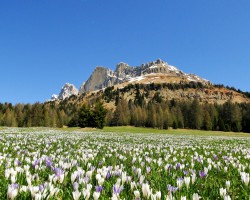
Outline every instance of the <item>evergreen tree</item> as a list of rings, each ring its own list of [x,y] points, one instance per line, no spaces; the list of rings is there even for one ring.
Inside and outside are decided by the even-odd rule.
[[[147,126],[150,127],[155,128],[157,124],[157,116],[156,109],[154,104],[150,104],[148,105],[147,120]]]
[[[172,118],[170,114],[169,108],[167,107],[166,107],[163,113],[163,129],[168,129],[170,125],[171,127],[173,123],[172,122]]]
[[[100,129],[103,129],[105,123],[105,119],[107,112],[107,111],[104,107],[102,102],[98,101],[97,101],[94,106],[94,108],[92,112],[92,117],[94,124],[95,125],[92,127],[96,127]]]
[[[203,129],[208,130],[212,130],[213,126],[211,118],[209,113],[206,109],[204,112],[203,123]]]
[[[128,125],[130,121],[130,113],[127,101],[122,98],[120,101],[119,101],[113,116],[112,125],[117,126]]]
[[[235,132],[240,132],[242,129],[242,124],[241,126],[242,119],[242,115],[241,110],[238,104],[234,104],[232,108],[232,112],[231,121],[232,125],[231,126],[231,130]]]
[[[10,109],[8,107],[4,114],[3,121],[3,125],[6,126],[11,127],[12,121],[12,113]]]
[[[44,123],[43,118],[44,120],[43,115],[42,107],[40,103],[35,103],[31,108],[31,112],[32,126],[34,127],[43,126]]]
[[[163,112],[161,106],[158,105],[157,107],[156,122],[156,127],[159,129],[163,129],[164,125],[164,119]]]
[[[62,116],[61,111],[58,110],[56,113],[57,113],[57,117],[56,120],[57,118],[56,123],[56,127],[61,128],[63,127],[63,120]]]
[[[233,103],[229,101],[224,104],[223,105],[222,114],[221,112],[221,117],[223,120],[225,124],[225,131],[233,131],[237,132],[241,131],[242,127],[241,126],[242,116],[240,108],[238,104],[233,104]]]
[[[49,112],[47,108],[44,108],[44,114],[43,112],[44,118],[44,126],[46,127],[50,127],[50,119]]]
[[[87,126],[91,123],[90,120],[91,120],[90,109],[84,104],[83,104],[78,113],[78,125],[82,128],[89,127]]]
[[[250,104],[249,104],[245,106],[243,114],[242,125],[242,129],[245,133],[246,132],[250,133]]]
[[[203,117],[202,108],[197,99],[195,99],[192,103],[190,108],[190,112],[189,116],[190,120],[189,125],[190,123],[190,128],[197,129],[201,129],[203,121]]]
[[[182,112],[179,106],[175,106],[177,107],[173,107],[171,110],[171,114],[173,118],[172,126],[176,125],[174,126],[177,128],[184,128],[184,121],[183,117]],[[174,124],[175,122],[177,124]]]

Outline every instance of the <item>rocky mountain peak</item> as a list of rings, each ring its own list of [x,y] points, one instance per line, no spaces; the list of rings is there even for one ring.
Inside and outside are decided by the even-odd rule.
[[[172,83],[189,82],[201,82],[202,84],[206,84],[210,83],[207,80],[203,79],[198,76],[191,74],[186,74],[175,67],[170,65],[162,60],[158,58],[157,60],[140,65],[142,66],[133,67],[124,62],[121,62],[117,64],[115,71],[105,67],[97,66],[87,81],[82,84],[80,88],[79,93],[80,94],[91,91],[99,90],[108,87],[123,83],[142,83],[147,84],[153,81],[163,82],[167,83],[174,82]],[[73,94],[78,94],[78,90],[71,84],[67,83],[62,89],[57,99],[64,99],[68,97]],[[55,97],[52,98],[55,99]]]
[[[73,84],[67,83],[62,87],[60,94],[58,95],[58,99],[60,100],[64,100],[66,98],[70,97],[72,95],[78,95],[79,91],[78,90]]]
[[[119,64],[118,62],[115,72],[115,76],[116,74],[117,78],[121,79],[125,79],[127,75],[131,75],[132,70],[133,72],[133,67],[130,67],[127,63],[121,62]]]
[[[129,65],[127,63],[121,62],[117,64],[115,72],[120,73],[121,73],[128,68],[129,68]]]
[[[161,59],[157,59],[155,62],[155,64],[164,64],[165,63],[166,65],[166,62],[162,61]]]
[[[117,78],[112,70],[108,68],[97,66],[94,71],[91,75],[89,79],[81,86],[79,93],[81,94],[85,92],[92,91],[107,87],[112,86],[115,82]]]
[[[132,82],[135,80],[141,80],[145,76],[155,74],[160,74],[166,77],[170,77],[172,80],[175,76],[179,82],[184,80],[188,82],[193,81],[205,83],[207,81],[197,76],[189,75],[184,73],[175,67],[170,65],[162,60],[157,58],[157,60],[143,64],[137,67],[130,67],[127,63],[121,62],[117,64],[115,72],[110,69],[102,67],[96,67],[94,71],[88,80],[81,86],[80,90],[80,94],[84,92],[92,91],[101,89],[118,84],[126,82]]]

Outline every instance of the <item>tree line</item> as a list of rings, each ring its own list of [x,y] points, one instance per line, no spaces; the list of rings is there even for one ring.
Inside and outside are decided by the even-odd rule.
[[[178,128],[184,128],[208,130],[221,131],[231,131],[238,132],[242,131],[246,132],[250,132],[250,104],[241,104],[233,103],[229,101],[222,105],[212,104],[201,104],[196,98],[192,101],[175,101],[177,100],[166,101],[154,99],[148,103],[138,104],[138,100],[131,101],[127,102],[124,98],[120,99],[114,112],[109,112],[107,116],[107,125],[112,126],[118,126],[129,125],[141,127],[149,127],[161,129],[168,129],[169,127]]]
[[[13,105],[9,103],[0,104],[0,126],[17,127],[63,127],[64,125],[71,126],[88,127],[92,127],[103,128],[105,124],[105,119],[107,110],[104,107],[102,102],[98,100],[92,105],[81,104],[73,103],[66,101],[61,101],[60,103],[54,102],[41,103],[29,104],[19,104]]]
[[[147,91],[161,87],[173,87],[169,85],[161,86],[152,84],[144,87],[146,87],[146,92],[141,95],[139,86],[135,85],[130,85],[124,88],[124,91],[114,90],[112,87],[105,90],[98,100],[94,98],[85,104],[81,104],[79,100],[81,97],[72,96],[68,99],[58,102],[52,102],[29,104],[19,104],[13,105],[9,103],[0,104],[0,126],[19,127],[59,127],[68,126],[91,127],[103,128],[104,125],[111,126],[117,126],[128,125],[144,127],[151,127],[161,129],[168,129],[169,127],[178,128],[184,128],[210,130],[229,131],[240,132],[238,131],[250,132],[250,104],[242,103],[233,103],[229,101],[222,105],[215,104],[201,103],[197,99],[184,101],[174,100],[169,101],[162,98],[159,92],[155,92],[155,94],[151,100],[147,99]],[[135,88],[135,98],[128,101],[123,98],[122,92],[126,92],[126,90],[130,91],[131,87]],[[115,102],[115,109],[106,110],[102,102]],[[198,84],[193,87],[200,87]]]

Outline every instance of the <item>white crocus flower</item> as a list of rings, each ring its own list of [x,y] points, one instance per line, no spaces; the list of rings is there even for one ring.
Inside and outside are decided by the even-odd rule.
[[[113,194],[112,198],[110,199],[113,200],[118,200],[118,197],[117,196]]]
[[[179,178],[177,180],[177,187],[180,188],[181,188],[184,182],[184,180]]]
[[[26,186],[21,186],[20,191],[21,192],[27,192],[28,191],[28,187]]]
[[[98,179],[98,183],[101,187],[102,186],[105,180],[103,179],[105,178],[102,178]]]
[[[94,200],[98,200],[100,196],[100,193],[95,191],[93,194],[93,196]]]
[[[19,188],[18,184],[12,184],[8,186],[7,194],[7,198],[12,200],[15,199],[15,198],[18,194],[18,186]]]
[[[73,184],[74,183],[77,176],[77,172],[75,172],[71,174],[71,183]]]
[[[230,187],[230,181],[226,181],[226,186],[228,190]]]
[[[143,197],[147,197],[146,198],[150,196],[151,194],[150,187],[148,183],[143,183],[142,185],[142,189]]]
[[[226,189],[222,188],[220,188],[219,192],[220,190],[220,196],[223,197],[225,196],[227,192]]]
[[[156,194],[156,199],[161,199],[161,191],[160,191],[156,192],[155,196]]]
[[[102,178],[100,174],[96,174],[96,180],[100,180],[98,179]]]
[[[16,176],[12,175],[11,178],[11,182],[13,185],[16,181]]]
[[[196,193],[194,193],[193,196],[193,200],[199,200],[201,197]]]
[[[122,184],[124,184],[127,179],[127,173],[126,172],[122,172]]]
[[[184,182],[187,188],[189,188],[190,183],[191,179],[190,177],[184,177]]]
[[[139,181],[140,184],[142,184],[145,178],[145,176],[141,175]]]
[[[140,199],[140,192],[137,190],[134,191],[135,199]]]
[[[81,196],[81,192],[80,192],[77,190],[73,192],[73,198],[74,200],[78,200],[80,197]]]
[[[5,178],[8,180],[10,176],[10,171],[11,170],[7,169],[5,171]]]
[[[83,191],[83,195],[85,200],[88,200],[90,197],[90,190],[84,188]]]
[[[37,200],[42,200],[42,194],[40,192],[36,194],[35,195],[34,199]]]
[[[247,186],[249,183],[249,174],[245,172],[241,172],[240,174],[241,176],[242,182]]]
[[[192,175],[192,184],[194,184],[196,180],[196,174],[194,172]]]
[[[37,192],[38,194],[39,191],[39,187],[37,186],[29,186],[30,192],[31,192],[31,196],[34,198]]]
[[[90,180],[92,177],[92,173],[94,172],[90,171],[88,171],[87,170],[86,175]]]
[[[227,196],[224,196],[224,200],[231,200],[231,197],[229,195],[225,195]]]
[[[136,186],[136,182],[134,181],[130,183],[130,186],[132,192]]]

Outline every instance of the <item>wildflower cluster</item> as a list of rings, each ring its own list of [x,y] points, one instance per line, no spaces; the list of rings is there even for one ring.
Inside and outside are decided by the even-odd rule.
[[[128,134],[88,132],[73,132],[69,133],[47,129],[6,129],[0,131],[0,173],[0,195],[2,199],[79,199],[110,199],[114,200],[133,199],[137,200],[148,199],[156,200],[169,199],[189,199],[193,200],[204,199],[249,199],[250,191],[249,175],[250,171],[250,138],[181,136],[177,136],[154,134]]]

